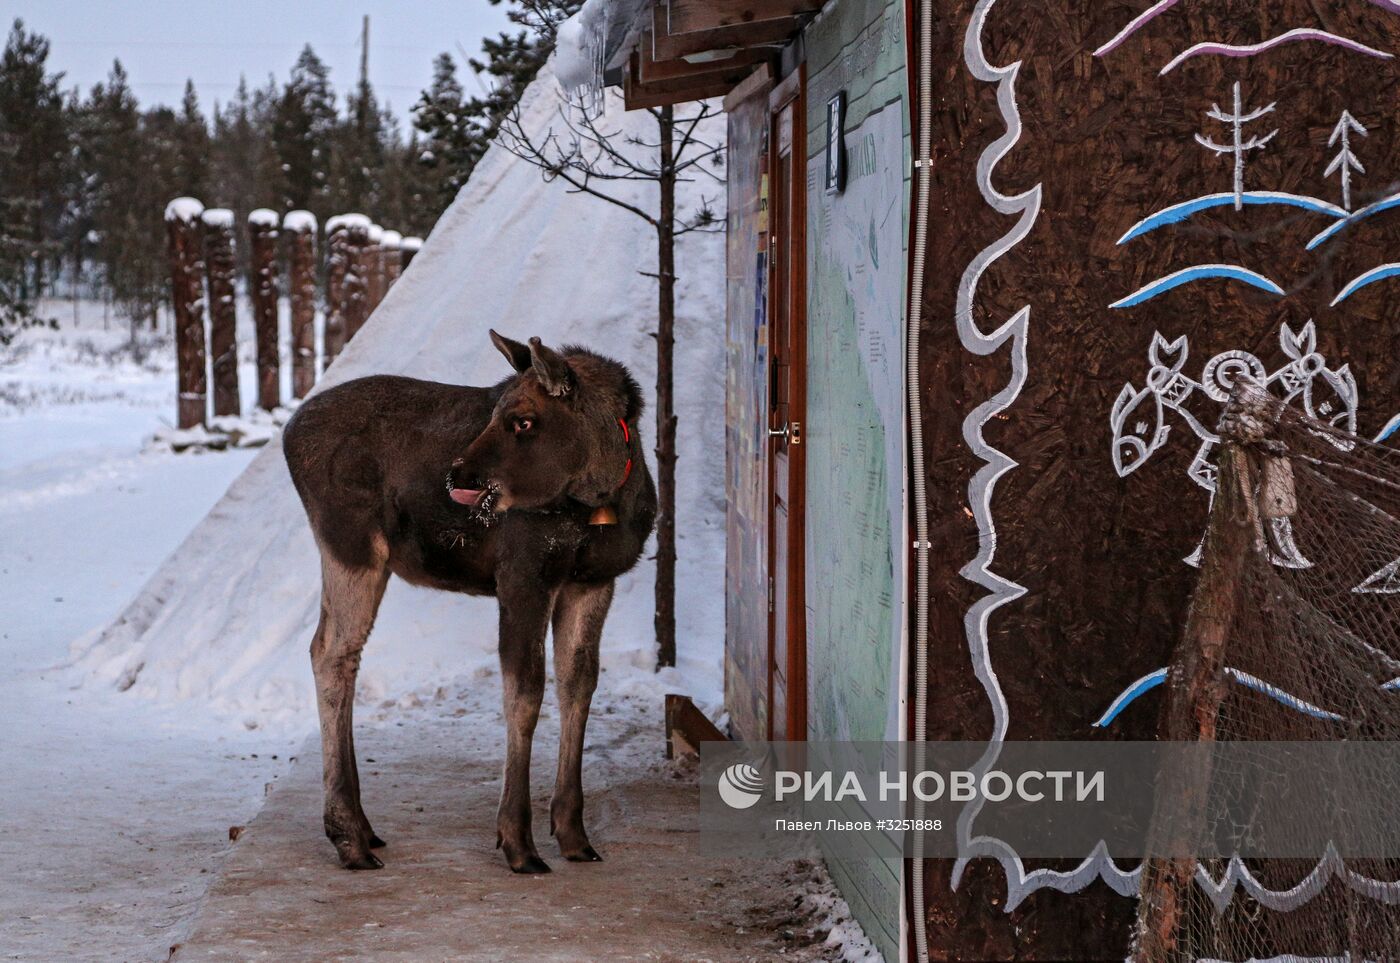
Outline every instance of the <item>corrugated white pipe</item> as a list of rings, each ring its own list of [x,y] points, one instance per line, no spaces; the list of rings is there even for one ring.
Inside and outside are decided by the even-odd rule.
[[[912,645],[915,658],[914,687],[914,707],[915,773],[924,769],[924,743],[927,736],[928,654],[928,566],[929,550],[919,355],[931,171],[932,53],[932,0],[919,0],[918,46],[917,117],[913,251],[907,331],[906,387],[909,423],[909,444],[915,543],[915,615]],[[916,845],[911,865],[911,911],[917,963],[928,963],[928,949],[924,889],[924,867],[922,834],[916,833]],[[921,818],[923,803],[915,794],[915,819]]]

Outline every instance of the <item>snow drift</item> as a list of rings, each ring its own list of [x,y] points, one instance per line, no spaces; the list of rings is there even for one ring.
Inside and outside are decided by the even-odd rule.
[[[569,193],[563,183],[544,183],[538,170],[493,146],[435,229],[413,264],[337,361],[323,386],[374,373],[396,373],[455,383],[491,385],[509,370],[486,336],[489,326],[520,339],[536,334],[551,345],[578,342],[625,362],[649,394],[654,381],[655,282],[638,272],[655,270],[654,233],[640,218],[597,199]],[[261,453],[113,623],[75,646],[75,667],[84,685],[108,685],[161,701],[198,700],[252,725],[297,720],[315,709],[307,652],[319,608],[319,560],[278,442]],[[723,619],[723,237],[702,234],[686,236],[678,249],[677,352],[679,432],[678,503],[678,670],[659,681],[695,694],[710,707],[718,706]],[[482,674],[495,662],[495,601],[412,588],[396,579],[391,584],[362,664],[360,700],[415,699],[465,675]],[[654,566],[646,561],[622,580],[604,635],[601,691],[655,693],[652,599]],[[522,125],[536,135],[558,122],[559,89],[547,67],[522,99]],[[628,128],[654,143],[655,123],[648,114],[627,115],[615,101],[608,106],[607,125]],[[655,207],[654,185],[614,182],[620,194],[649,210]],[[648,451],[654,443],[649,410],[641,424]]]

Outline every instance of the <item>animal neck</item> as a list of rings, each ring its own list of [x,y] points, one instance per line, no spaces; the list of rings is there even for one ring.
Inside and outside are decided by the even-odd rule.
[[[633,467],[633,460],[631,456],[631,444],[630,431],[624,418],[618,418],[617,422],[622,432],[628,456],[625,463],[621,478],[615,489],[619,491],[625,486],[630,477]],[[619,521],[614,507],[610,505],[604,505],[594,509],[589,519],[589,524],[599,526],[616,525]]]

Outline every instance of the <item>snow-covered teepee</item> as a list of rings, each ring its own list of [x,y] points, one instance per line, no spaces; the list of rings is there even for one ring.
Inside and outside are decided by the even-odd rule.
[[[581,343],[625,362],[649,394],[654,378],[655,281],[639,272],[655,271],[654,232],[636,216],[599,200],[574,194],[499,147],[491,148],[406,273],[328,373],[323,386],[374,373],[396,373],[461,384],[492,384],[510,372],[486,336],[489,326],[520,339],[536,334],[550,344]],[[320,562],[276,441],[261,452],[113,624],[75,645],[75,666],[85,685],[111,686],[159,700],[196,700],[253,721],[299,716],[315,707],[307,651],[318,613]],[[680,419],[678,479],[678,641],[685,684],[710,702],[717,696],[723,604],[724,509],[723,498],[724,358],[723,237],[688,235],[678,253],[676,378]],[[360,694],[375,701],[433,689],[495,659],[495,601],[420,590],[393,580],[365,655]],[[651,565],[645,562],[621,581],[604,637],[604,684],[628,685],[629,667],[649,670],[654,660]],[[522,126],[536,136],[558,121],[560,91],[548,67],[522,98]],[[629,115],[610,102],[607,121],[655,140],[654,122],[648,114]],[[654,185],[618,183],[640,206],[655,208]],[[641,423],[648,452],[654,442],[649,410]]]

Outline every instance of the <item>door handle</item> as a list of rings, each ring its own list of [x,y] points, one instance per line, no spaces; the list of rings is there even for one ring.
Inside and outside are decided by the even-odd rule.
[[[801,426],[800,422],[792,422],[779,429],[770,428],[767,434],[771,437],[779,437],[783,438],[791,445],[801,445]]]

